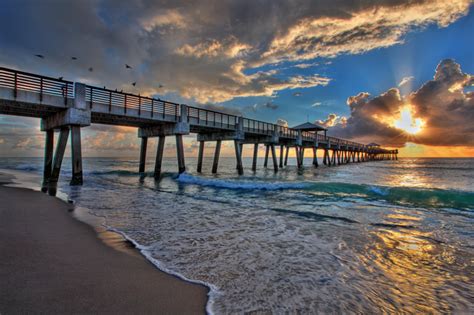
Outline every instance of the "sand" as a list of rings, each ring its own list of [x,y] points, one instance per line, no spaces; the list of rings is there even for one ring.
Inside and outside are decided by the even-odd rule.
[[[106,245],[100,240],[92,227],[73,218],[70,212],[73,206],[43,193],[25,189],[0,186],[0,314],[35,313],[105,313],[122,314],[127,313],[194,314],[205,313],[208,289],[204,286],[189,283],[160,271],[140,255],[130,255]],[[9,178],[3,175],[0,179],[0,183],[8,183]]]

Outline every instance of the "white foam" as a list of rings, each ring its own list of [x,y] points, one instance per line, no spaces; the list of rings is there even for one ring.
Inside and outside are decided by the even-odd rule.
[[[294,189],[298,189],[305,188],[309,186],[307,183],[295,182],[272,182],[256,181],[236,180],[207,178],[194,176],[186,173],[183,173],[178,176],[176,180],[181,183],[191,184],[203,186],[207,186],[219,188],[233,189],[252,190],[271,190]]]
[[[148,247],[140,244],[135,240],[122,231],[112,227],[105,224],[101,224],[108,230],[119,234],[134,245],[147,260],[148,260],[161,271],[174,276],[178,278],[187,282],[192,283],[203,285],[209,288],[208,299],[206,306],[206,310],[207,314],[213,315],[212,307],[216,298],[223,294],[216,286],[210,283],[203,281],[190,279],[179,273],[169,269],[160,261],[152,256],[151,252]]]

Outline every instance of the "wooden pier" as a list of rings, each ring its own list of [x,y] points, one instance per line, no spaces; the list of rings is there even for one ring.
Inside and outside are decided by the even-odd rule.
[[[292,128],[229,114],[143,96],[120,92],[79,83],[24,72],[0,67],[0,114],[34,117],[41,118],[41,130],[45,132],[45,157],[44,161],[43,190],[55,195],[63,158],[69,135],[71,135],[72,169],[71,185],[81,185],[83,181],[81,146],[81,128],[94,124],[129,126],[138,128],[138,136],[141,140],[139,172],[144,172],[147,151],[148,137],[159,137],[154,173],[156,179],[160,177],[165,141],[166,137],[175,137],[176,143],[178,173],[186,171],[183,141],[183,135],[196,134],[199,145],[197,171],[201,173],[206,142],[216,142],[213,160],[212,172],[217,174],[222,141],[234,141],[237,173],[243,174],[242,150],[244,145],[253,145],[252,171],[257,170],[259,145],[265,145],[264,167],[267,167],[270,154],[274,171],[287,166],[289,150],[295,150],[298,168],[302,168],[305,149],[311,150],[313,155],[313,166],[318,168],[317,151],[323,149],[323,164],[329,166],[379,160],[397,160],[398,150],[387,150],[374,143],[367,145],[334,137],[327,136],[325,129],[308,123]],[[54,131],[59,132],[58,142],[54,153]]]

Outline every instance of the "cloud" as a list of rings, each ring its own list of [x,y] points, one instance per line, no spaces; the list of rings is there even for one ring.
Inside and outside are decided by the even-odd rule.
[[[326,120],[318,120],[314,122],[324,127],[332,127],[338,124],[341,126],[345,126],[345,125],[347,121],[346,117],[342,117],[335,114],[329,114]]]
[[[205,1],[91,0],[69,2],[52,0],[47,7],[33,0],[23,0],[20,5],[13,1],[3,4],[0,13],[0,41],[2,45],[0,56],[3,65],[46,74],[117,88],[143,94],[177,95],[198,103],[223,102],[237,97],[270,96],[281,90],[325,86],[331,82],[330,78],[319,75],[284,74],[256,71],[255,67],[273,64],[286,60],[298,62],[294,69],[305,69],[317,64],[312,59],[319,57],[332,57],[342,54],[356,54],[401,43],[406,32],[433,24],[445,27],[467,13],[471,0],[435,1],[416,1],[389,0],[373,2],[368,0],[358,1],[341,0],[335,5],[331,0],[315,1],[274,2],[265,0],[251,3],[239,1]],[[47,56],[43,61],[33,57],[37,52]],[[124,63],[133,65],[133,69],[124,69]],[[134,81],[139,83],[135,89],[129,85]],[[21,26],[13,28],[17,21],[22,21]],[[70,56],[77,56],[79,60],[71,61]],[[91,67],[95,68],[93,72],[87,71]]]
[[[317,107],[322,105],[322,102],[316,102],[312,104],[311,107]]]
[[[452,60],[448,59],[440,62],[436,69],[434,78],[424,84],[417,90],[404,97],[400,96],[400,91],[396,88],[392,88],[378,96],[371,98],[369,94],[364,92],[348,98],[347,103],[351,110],[351,114],[346,121],[337,123],[331,129],[331,133],[338,136],[357,139],[370,142],[374,141],[393,146],[402,146],[408,142],[434,146],[453,145],[451,146],[474,145],[474,137],[465,136],[474,134],[474,92],[468,92],[464,89],[471,85],[474,80],[473,76],[462,71],[461,66]],[[330,122],[333,115],[326,120]],[[412,135],[410,131],[416,131]]]
[[[277,125],[281,126],[288,127],[288,122],[286,120],[279,118],[276,122]]]
[[[273,38],[268,50],[263,55],[263,59],[257,62],[261,64],[272,62],[308,60],[320,57],[333,57],[343,54],[360,54],[374,49],[388,47],[403,42],[403,35],[414,28],[419,28],[434,23],[443,28],[459,18],[467,14],[470,4],[469,0],[456,0],[450,1],[438,0],[434,1],[404,2],[396,0],[392,6],[387,1],[376,7],[362,5],[358,8],[351,8],[346,15],[338,15],[310,16],[303,18],[293,25]],[[345,9],[343,3],[341,11]]]
[[[398,87],[401,87],[407,84],[413,80],[414,78],[414,76],[406,76],[408,77],[403,77],[401,81],[399,82]]]

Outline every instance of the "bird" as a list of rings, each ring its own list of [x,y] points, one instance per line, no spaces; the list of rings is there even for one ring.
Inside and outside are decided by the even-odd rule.
[[[57,79],[59,80],[63,80],[63,77],[62,76]]]
[[[71,57],[72,60],[77,60],[79,58],[72,56],[74,57]]]
[[[127,64],[125,64],[126,69],[132,69],[132,67]]]
[[[93,72],[93,68],[91,67],[87,70],[89,70],[89,72]]]
[[[136,86],[136,82],[133,82],[132,85],[135,86]]]
[[[122,90],[121,88],[120,93],[123,93],[123,89]]]
[[[160,85],[159,83],[158,88],[160,88],[164,87],[161,83]]]
[[[36,54],[35,56],[39,58],[44,59],[44,56],[40,54]]]
[[[106,87],[106,86],[104,86],[103,88],[105,91]]]

